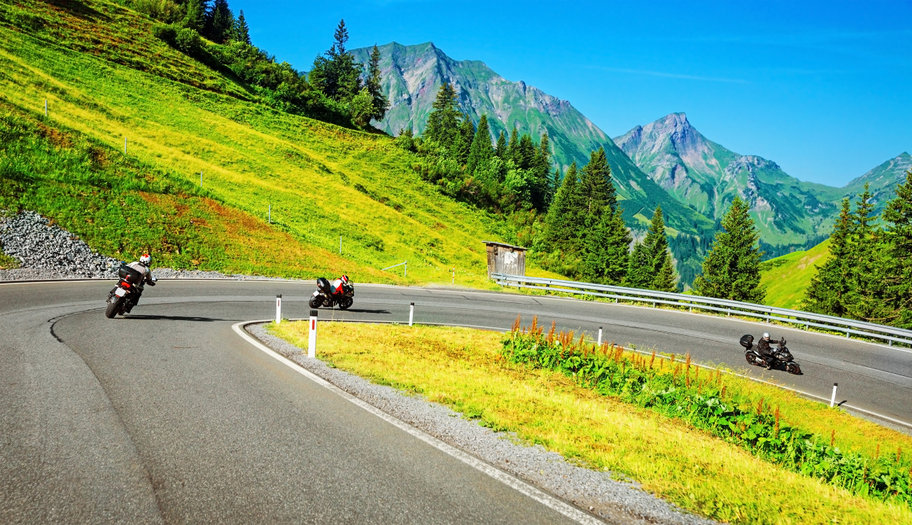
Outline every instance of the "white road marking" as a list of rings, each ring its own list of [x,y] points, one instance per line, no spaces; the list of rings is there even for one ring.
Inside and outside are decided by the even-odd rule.
[[[242,327],[248,324],[268,323],[268,320],[235,323],[232,327],[236,333],[255,347],[303,376],[328,389],[364,410],[385,421],[414,437],[514,489],[526,496],[579,523],[588,524],[603,524],[601,520],[570,505],[444,442],[393,417],[330,383],[264,345],[246,332]]]

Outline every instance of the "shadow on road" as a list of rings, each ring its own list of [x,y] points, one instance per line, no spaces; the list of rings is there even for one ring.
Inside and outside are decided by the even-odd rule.
[[[390,314],[390,311],[381,309],[382,310],[359,309],[354,308],[350,308],[345,311],[356,313],[383,314]]]
[[[139,315],[127,314],[122,318],[126,320],[167,320],[180,321],[203,322],[236,322],[236,320],[190,316],[180,316],[158,315]]]

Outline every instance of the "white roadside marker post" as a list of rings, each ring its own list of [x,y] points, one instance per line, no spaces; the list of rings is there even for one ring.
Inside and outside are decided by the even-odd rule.
[[[830,404],[830,408],[834,407],[838,383],[834,383],[831,398]]]
[[[279,294],[276,297],[276,313],[275,322],[276,324],[280,324],[281,320],[281,302],[282,296],[283,295]]]
[[[602,327],[599,327],[598,332],[597,345],[600,346],[602,345],[602,341],[603,329]]]
[[[315,358],[316,343],[317,337],[317,318],[318,314],[317,310],[310,310],[310,324],[308,346],[308,358]]]
[[[413,326],[414,309],[415,303],[411,301],[410,305],[409,318],[409,327]]]

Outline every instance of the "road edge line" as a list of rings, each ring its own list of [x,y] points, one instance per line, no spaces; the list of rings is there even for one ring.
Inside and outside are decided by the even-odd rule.
[[[342,397],[357,406],[414,437],[521,493],[526,496],[579,523],[594,524],[603,524],[602,520],[567,503],[461,450],[384,412],[327,381],[271,349],[244,330],[245,325],[271,322],[271,320],[260,320],[258,321],[244,321],[233,324],[232,329],[242,338],[261,351],[305,377]]]

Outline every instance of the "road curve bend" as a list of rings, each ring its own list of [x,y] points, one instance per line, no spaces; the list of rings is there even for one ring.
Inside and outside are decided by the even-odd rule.
[[[0,361],[0,485],[2,492],[0,522],[242,522],[541,523],[584,522],[595,518],[586,512],[550,504],[411,434],[258,350],[230,329],[239,322],[275,317],[275,297],[282,293],[284,318],[307,317],[311,284],[298,281],[174,281],[147,290],[140,305],[127,317],[109,320],[103,316],[104,298],[112,282],[0,283]],[[517,316],[592,334],[601,326],[608,341],[664,351],[691,352],[696,359],[739,366],[743,357],[736,344],[740,334],[779,329],[721,318],[559,298],[453,290],[360,285],[353,308],[345,312],[320,310],[321,318],[406,323],[411,302],[415,304],[415,321],[508,330]],[[912,356],[905,351],[790,330],[786,336],[806,375],[776,378],[794,388],[825,398],[838,381],[841,402],[900,422],[911,420]]]

